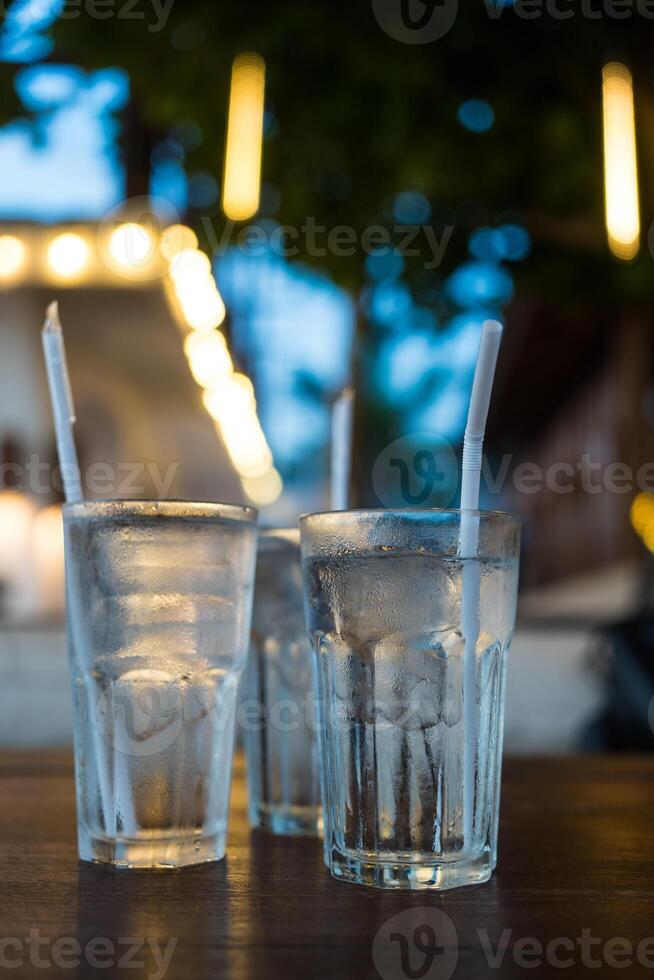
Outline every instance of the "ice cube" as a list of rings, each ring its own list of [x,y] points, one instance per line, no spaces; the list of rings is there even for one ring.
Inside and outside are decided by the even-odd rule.
[[[377,717],[407,730],[420,730],[434,726],[441,720],[448,726],[458,723],[461,711],[461,690],[463,639],[458,630],[420,634],[394,634],[383,639],[375,646],[374,669],[375,702]]]
[[[321,675],[330,679],[331,691],[323,691],[322,695],[328,699],[333,692],[337,703],[334,708],[338,722],[345,721],[357,721],[368,724],[374,720],[374,648],[367,649],[364,656],[353,650],[348,638],[336,633],[329,633],[321,636],[319,641],[318,654],[319,658],[327,658],[327,663],[322,666]]]
[[[319,645],[319,657],[327,657],[327,664],[323,666],[323,675],[330,678],[331,690],[338,702],[336,709],[340,718],[367,723],[388,724],[408,730],[423,730],[442,722],[449,726],[457,724],[461,716],[461,691],[464,642],[458,630],[423,634],[390,634],[376,643],[354,648],[350,638],[334,632],[322,635]]]
[[[337,633],[348,638],[353,647],[362,654],[365,647],[395,633],[414,633],[417,625],[427,631],[449,631],[457,627],[460,616],[460,566],[456,563],[446,563],[429,555],[381,553],[363,557],[359,560],[315,562],[311,570],[310,601],[320,629],[322,620],[331,621],[323,631]]]

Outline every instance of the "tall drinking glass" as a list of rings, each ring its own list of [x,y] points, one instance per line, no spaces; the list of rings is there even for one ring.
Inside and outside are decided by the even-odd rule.
[[[465,512],[478,528],[477,556],[460,558],[462,511],[368,511],[309,515],[301,520],[306,617],[318,662],[318,703],[320,708],[326,863],[335,877],[384,888],[445,889],[488,880],[495,866],[502,748],[506,656],[514,627],[519,555],[519,520],[506,514]],[[465,712],[471,732],[464,729],[464,662],[472,667],[474,711]]]
[[[176,868],[224,857],[238,686],[247,655],[256,547],[256,511],[231,505],[176,502],[116,501],[72,504],[64,507],[70,661],[73,687],[79,855],[82,859],[135,868]]]
[[[252,826],[279,834],[298,835],[318,835],[322,827],[318,738],[315,711],[314,660],[304,618],[301,572],[299,530],[264,530],[259,536],[251,647],[244,690],[247,707],[257,706],[257,716],[244,711],[242,720],[247,760],[250,822]]]

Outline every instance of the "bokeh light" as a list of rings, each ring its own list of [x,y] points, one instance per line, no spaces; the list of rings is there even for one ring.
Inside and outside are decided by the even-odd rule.
[[[654,495],[646,493],[639,493],[634,499],[631,506],[630,513],[631,524],[635,531],[645,543],[649,550],[654,550]]]
[[[276,468],[272,467],[261,476],[257,477],[252,477],[244,476],[242,479],[242,484],[245,491],[252,502],[259,506],[271,505],[277,501],[281,495],[283,488],[283,482],[281,477]]]
[[[459,306],[465,308],[488,304],[503,304],[509,300],[513,293],[513,281],[509,272],[504,268],[489,262],[476,261],[463,264],[448,278],[446,286],[448,293]]]
[[[233,372],[233,365],[224,336],[216,331],[209,333],[199,333],[194,331],[186,338],[184,346],[190,369],[195,381],[204,388],[212,388]]]
[[[393,213],[395,218],[400,224],[407,225],[418,225],[426,223],[429,219],[431,215],[431,207],[427,198],[423,193],[416,191],[404,191],[397,195],[394,201],[393,208]]]
[[[109,241],[109,251],[112,259],[123,272],[130,272],[139,273],[153,258],[156,252],[157,242],[155,237],[149,229],[135,222],[129,222],[121,225],[112,232]]]
[[[462,103],[458,110],[457,117],[461,125],[468,130],[475,133],[483,133],[489,131],[493,126],[495,119],[495,114],[491,105],[485,100],[478,98],[471,98]]]
[[[48,249],[47,255],[48,263],[53,273],[60,279],[72,281],[77,280],[89,265],[90,253],[89,247],[84,239],[80,235],[73,233],[64,233],[54,238]]]
[[[615,256],[624,260],[632,259],[639,250],[640,225],[633,83],[631,73],[624,65],[613,62],[604,67],[602,76],[605,192],[605,213],[609,247]]]
[[[211,263],[207,255],[203,252],[196,248],[185,248],[175,255],[171,262],[170,271],[171,277],[175,283],[191,283],[203,279],[212,274]]]
[[[253,411],[256,406],[252,382],[244,374],[234,373],[223,383],[206,391],[203,399],[205,406],[214,419],[219,422],[229,424],[231,417],[239,417]]]
[[[520,261],[527,257],[531,248],[531,239],[529,234],[522,226],[515,224],[505,224],[496,229],[485,226],[476,229],[469,237],[469,251],[474,257],[484,261],[493,262],[498,262],[503,260]]]
[[[22,240],[12,235],[0,235],[0,280],[7,282],[11,281],[17,278],[23,269],[25,265],[27,253],[25,246]]]
[[[237,57],[233,62],[225,158],[223,196],[223,208],[227,217],[235,221],[247,220],[257,212],[259,205],[264,111],[265,63],[258,54],[246,53]]]

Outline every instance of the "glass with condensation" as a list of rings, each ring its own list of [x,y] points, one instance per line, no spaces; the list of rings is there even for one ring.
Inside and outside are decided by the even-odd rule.
[[[299,529],[260,531],[259,540],[250,657],[246,673],[244,709],[241,721],[247,758],[250,824],[255,828],[283,835],[320,835],[322,828],[320,777],[320,759],[315,704],[315,663],[304,620]]]
[[[479,525],[476,554],[460,557],[462,511],[345,511],[310,515],[301,520],[303,573],[307,624],[316,655],[322,762],[325,862],[335,877],[356,883],[396,889],[445,889],[489,880],[496,862],[506,663],[515,621],[520,523],[514,516],[488,512],[464,512]],[[473,698],[472,711],[463,712],[467,689]]]
[[[118,867],[167,869],[222,859],[225,849],[238,689],[248,650],[256,550],[256,511],[224,504],[182,502],[112,501],[78,503],[64,506],[69,646],[73,690],[79,855],[83,860],[107,863]]]

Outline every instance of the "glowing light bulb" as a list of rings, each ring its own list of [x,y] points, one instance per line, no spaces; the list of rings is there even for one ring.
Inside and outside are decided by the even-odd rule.
[[[200,331],[212,331],[224,321],[226,313],[224,303],[212,279],[205,282],[194,289],[189,287],[179,288],[177,293],[184,316],[190,326],[194,329]]]
[[[203,252],[197,249],[183,249],[176,257],[170,266],[170,274],[177,288],[182,288],[187,285],[212,275],[211,264],[208,256]]]
[[[65,280],[76,280],[81,276],[89,264],[90,252],[88,245],[81,236],[73,233],[64,233],[56,237],[50,244],[47,254],[48,262],[53,273],[59,278]]]
[[[26,249],[24,244],[21,239],[11,235],[2,235],[0,238],[0,280],[7,282],[16,279],[24,267],[26,258]]]
[[[240,475],[255,478],[259,477],[266,473],[272,465],[273,461],[272,453],[265,442],[255,445],[251,445],[246,448],[241,447],[236,440],[232,441],[228,440],[227,445],[233,464]],[[240,433],[241,439],[244,433]]]
[[[639,250],[640,227],[634,103],[632,74],[624,65],[615,62],[605,65],[602,75],[605,194],[606,223],[609,247],[616,257],[626,260],[633,258]]]
[[[232,71],[225,158],[223,194],[223,208],[227,217],[236,221],[246,220],[254,215],[259,208],[265,88],[265,63],[259,55],[245,52],[234,60]]]
[[[194,332],[187,337],[184,347],[191,371],[196,382],[201,386],[205,388],[215,387],[220,381],[230,375],[233,371],[232,359],[228,351],[224,337],[215,331],[209,334]]]
[[[227,425],[234,422],[239,423],[243,416],[254,412],[256,405],[252,383],[245,375],[234,373],[222,383],[205,391],[203,398],[205,406],[214,419]]]
[[[126,223],[115,229],[109,240],[109,251],[114,262],[124,271],[139,271],[152,260],[156,249],[156,240],[153,234],[142,225],[135,223]]]
[[[254,477],[261,476],[272,466],[273,458],[255,412],[251,409],[240,414],[231,414],[221,419],[221,431],[233,463],[239,474]]]
[[[241,476],[241,483],[245,492],[253,503],[259,506],[264,506],[272,504],[279,499],[283,490],[283,482],[280,475],[274,467],[269,469],[260,476],[253,477],[249,476]]]

